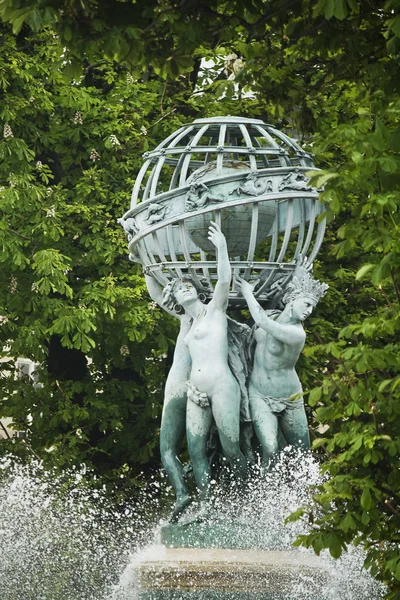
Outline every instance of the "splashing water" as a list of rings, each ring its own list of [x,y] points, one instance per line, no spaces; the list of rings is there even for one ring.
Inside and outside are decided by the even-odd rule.
[[[261,477],[253,477],[245,492],[231,483],[228,489],[216,491],[212,500],[214,516],[210,514],[210,525],[218,524],[218,514],[223,515],[223,522],[236,525],[240,531],[241,547],[293,551],[292,545],[298,535],[307,532],[309,526],[306,519],[285,523],[285,519],[292,513],[310,501],[310,487],[317,485],[323,481],[317,461],[311,455],[287,450],[282,453],[272,469]],[[376,582],[363,567],[364,553],[358,548],[352,546],[338,560],[334,560],[327,551],[321,552],[321,563],[328,574],[328,585],[324,589],[324,597],[319,600],[377,600],[384,597],[385,588]],[[163,549],[159,541],[161,528],[168,523],[161,519],[148,546],[133,554],[109,600],[136,600],[140,595],[136,582],[135,572],[143,561],[162,559]],[[314,599],[321,588],[320,582],[306,573],[300,573],[289,598],[285,596],[284,600],[305,600]],[[217,597],[226,600],[244,599],[259,600],[273,600],[269,594],[263,595],[249,591],[247,595],[223,593]],[[165,596],[169,600],[185,600],[210,599],[211,595],[197,595],[193,592],[178,592]],[[313,551],[299,548],[298,552],[314,556]],[[277,591],[276,599],[283,600]]]
[[[139,596],[135,571],[143,560],[160,556],[164,550],[159,541],[161,527],[166,524],[162,509],[169,491],[164,481],[156,479],[141,491],[138,498],[123,510],[110,504],[104,491],[90,488],[83,484],[84,470],[72,472],[63,477],[47,472],[37,464],[28,467],[14,464],[4,458],[0,463],[0,575],[2,600],[136,600]],[[234,485],[214,493],[213,502],[215,515],[223,511],[225,521],[235,523],[243,533],[249,548],[253,544],[273,550],[289,550],[297,535],[307,531],[306,520],[283,524],[286,517],[309,500],[309,487],[322,481],[318,466],[312,455],[283,454],[270,472],[261,478],[254,478],[245,493]],[[323,600],[371,600],[383,597],[384,591],[362,568],[363,554],[359,549],[351,548],[343,557],[335,561],[325,552],[322,559],[329,570],[331,581]],[[309,600],[316,583],[307,575],[300,575],[289,600]],[[249,592],[249,598],[262,598]],[[187,598],[179,593],[174,598]]]
[[[151,519],[159,513],[159,498],[148,489],[142,491],[136,503],[122,509],[111,505],[104,489],[90,489],[84,481],[85,469],[72,471],[62,476],[44,470],[40,464],[34,463],[29,466],[17,464],[8,458],[0,460],[0,575],[2,600],[103,600],[117,580],[133,550],[149,538],[149,533],[153,527]],[[140,510],[146,502],[147,511]]]

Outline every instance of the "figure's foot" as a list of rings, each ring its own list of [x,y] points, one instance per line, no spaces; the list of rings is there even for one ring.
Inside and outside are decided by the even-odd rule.
[[[176,523],[182,515],[188,506],[191,504],[192,500],[189,495],[186,495],[179,498],[177,498],[177,500],[175,504],[174,509],[170,518],[170,523]]]
[[[202,523],[208,521],[211,515],[212,511],[211,507],[208,501],[202,501],[200,505],[199,510],[195,513],[181,520],[180,523],[183,525],[189,525],[195,523]]]

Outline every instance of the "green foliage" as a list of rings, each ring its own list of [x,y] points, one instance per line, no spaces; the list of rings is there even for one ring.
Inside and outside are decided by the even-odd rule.
[[[399,103],[396,86],[391,77],[391,57],[387,56],[374,71],[386,93],[376,87],[375,81],[368,82],[369,68],[365,73],[364,90],[357,86],[347,94],[347,111],[353,106],[353,118],[315,136],[314,151],[335,161],[330,169],[313,176],[314,185],[326,184],[322,196],[328,204],[328,216],[337,231],[337,239],[331,250],[339,269],[333,287],[341,280],[347,300],[347,312],[344,319],[333,321],[341,325],[336,340],[306,348],[306,363],[325,365],[316,388],[309,392],[309,405],[313,407],[316,427],[313,447],[325,458],[322,468],[330,478],[314,492],[314,506],[308,508],[314,524],[309,534],[300,537],[297,543],[313,548],[317,553],[326,547],[335,558],[351,543],[360,544],[367,550],[366,565],[373,575],[389,586],[388,598],[400,598],[400,537],[400,458],[399,435],[400,393],[398,369],[400,332],[399,305],[400,298],[399,187]],[[325,317],[323,308],[318,317]],[[310,376],[309,389],[314,385]]]
[[[41,364],[37,372],[39,387],[27,378],[15,378],[10,362],[2,363],[1,414],[12,418],[17,429],[28,430],[28,447],[45,461],[62,465],[84,462],[109,475],[124,465],[135,473],[157,459],[157,429],[162,397],[162,383],[166,367],[165,355],[172,335],[170,321],[162,322],[159,309],[151,309],[140,272],[127,261],[126,239],[116,220],[127,210],[129,189],[148,143],[141,127],[148,125],[148,114],[162,90],[161,84],[132,84],[125,72],[109,66],[72,84],[64,79],[58,45],[52,35],[44,34],[17,39],[4,26],[1,57],[2,94],[0,117],[4,134],[0,141],[1,210],[0,214],[1,246],[0,344],[6,356],[29,358]]]
[[[13,356],[23,355],[42,362],[41,379],[44,387],[35,391],[27,383],[7,375],[1,411],[22,428],[30,427],[32,451],[63,463],[83,460],[118,476],[149,462],[157,442],[157,420],[174,324],[149,306],[140,274],[126,260],[126,242],[115,221],[128,208],[127,192],[140,165],[140,155],[183,123],[208,114],[241,114],[271,121],[308,144],[323,172],[311,174],[327,205],[328,232],[316,265],[316,275],[331,287],[308,324],[308,346],[298,366],[307,395],[314,445],[330,478],[315,492],[315,504],[303,510],[313,513],[314,527],[297,542],[338,556],[349,543],[361,544],[367,551],[367,566],[389,589],[389,598],[400,599],[399,354],[400,249],[399,244],[399,99],[398,56],[400,49],[399,0],[304,0],[295,3],[234,0],[181,3],[73,2],[0,0],[0,15],[15,28],[16,39],[6,30],[0,60],[0,118],[5,128],[0,145],[2,270],[1,307],[1,342]],[[66,362],[86,355],[78,376],[70,377],[62,370]],[[61,357],[60,364],[48,363],[52,355]],[[50,26],[58,33],[39,33]]]

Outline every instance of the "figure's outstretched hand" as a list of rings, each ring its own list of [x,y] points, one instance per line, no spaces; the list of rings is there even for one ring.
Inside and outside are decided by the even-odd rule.
[[[304,276],[305,274],[310,272],[311,271],[313,267],[313,263],[308,261],[308,257],[304,256],[300,254],[297,259],[296,262],[296,266],[294,271],[293,276],[297,277],[300,281]]]
[[[218,249],[222,249],[226,247],[226,240],[224,235],[221,230],[221,229],[217,223],[211,221],[208,232],[208,238],[214,245]]]
[[[260,280],[256,280],[253,284],[245,280],[238,276],[236,276],[235,279],[235,283],[245,299],[248,295],[253,295],[254,288],[255,288],[259,281]]]

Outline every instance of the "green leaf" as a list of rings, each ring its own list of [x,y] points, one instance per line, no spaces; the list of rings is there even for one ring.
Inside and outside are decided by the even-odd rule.
[[[307,175],[312,175],[311,182],[314,187],[319,188],[323,187],[328,181],[338,178],[340,174],[339,173],[323,172],[318,172],[312,171],[307,173]]]
[[[64,28],[63,32],[63,36],[66,41],[71,41],[72,37],[72,31],[70,26],[68,25],[67,24]]]
[[[379,392],[383,392],[388,386],[392,384],[393,380],[394,379],[385,379],[385,380],[381,382],[378,388]]]
[[[349,530],[353,530],[357,528],[357,523],[356,521],[350,512],[348,512],[341,522],[339,526],[343,531],[348,532]]]
[[[285,520],[285,523],[292,522],[296,521],[305,514],[306,510],[304,507],[301,507],[299,508],[288,516]]]
[[[361,518],[361,520],[364,525],[368,525],[371,519],[370,515],[365,511],[363,511]]]
[[[400,15],[398,15],[392,19],[386,22],[388,26],[399,39],[400,37]]]
[[[389,446],[388,450],[389,456],[395,457],[398,453],[397,448],[398,450],[398,445],[394,440]]]
[[[372,498],[371,496],[370,489],[368,488],[364,488],[364,489],[361,496],[361,505],[363,509],[367,511],[372,508],[373,504]]]
[[[170,75],[173,79],[179,77],[180,73],[180,67],[178,63],[175,59],[170,59],[167,63],[167,68]]]
[[[13,28],[13,32],[14,34],[18,34],[21,30],[24,24],[28,19],[29,16],[33,9],[30,6],[29,8],[25,8],[14,11],[13,14],[12,22]]]
[[[316,449],[322,446],[325,446],[328,440],[325,438],[317,438],[313,440],[312,444],[312,448],[315,449]]]
[[[322,396],[322,387],[319,387],[312,389],[309,395],[308,402],[309,406],[315,406]]]
[[[334,14],[335,10],[335,0],[326,0],[325,5],[325,18],[328,20],[330,20]]]
[[[348,14],[348,12],[347,5],[345,0],[335,0],[333,16],[335,16],[337,19],[342,20],[346,18]]]
[[[335,532],[328,534],[327,538],[328,540],[328,545],[329,551],[332,557],[336,559],[340,557],[342,553],[342,546],[341,541],[339,537]]]
[[[369,271],[376,267],[376,264],[370,263],[364,265],[357,271],[356,278],[358,280],[362,279]]]
[[[353,448],[356,450],[360,449],[363,443],[363,435],[358,435],[353,441]]]

